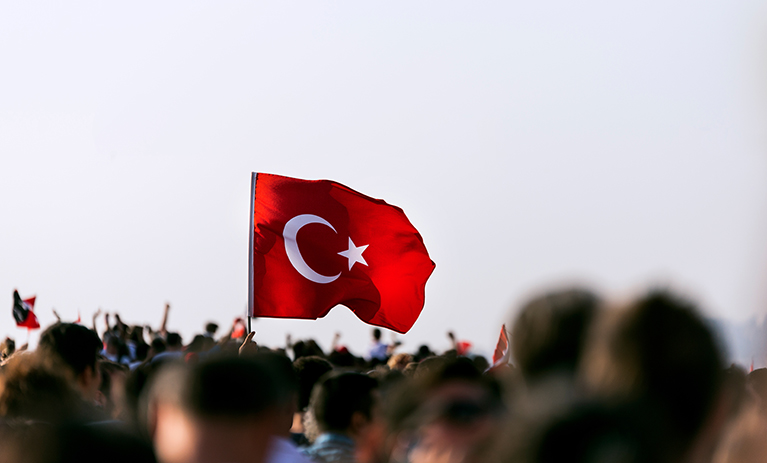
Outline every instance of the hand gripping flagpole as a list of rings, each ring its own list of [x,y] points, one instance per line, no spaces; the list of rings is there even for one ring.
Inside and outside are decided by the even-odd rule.
[[[248,334],[251,332],[251,319],[254,309],[253,290],[253,267],[254,245],[254,214],[257,173],[252,172],[251,179],[250,210],[249,251],[248,288],[247,326]]]

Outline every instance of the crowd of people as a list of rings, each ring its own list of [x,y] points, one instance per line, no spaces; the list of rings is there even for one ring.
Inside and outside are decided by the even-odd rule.
[[[102,331],[96,326],[101,314],[94,316],[92,327],[60,321],[44,329],[34,352],[17,346],[8,338],[0,346],[0,463],[108,462],[403,463],[557,462],[592,463],[690,462],[743,463],[767,461],[767,369],[749,370],[725,363],[721,348],[694,303],[667,290],[651,290],[626,303],[614,304],[583,288],[565,288],[536,296],[516,311],[510,326],[510,360],[491,365],[482,356],[472,356],[456,342],[450,351],[437,354],[424,345],[412,353],[400,352],[401,345],[383,343],[379,329],[374,329],[370,352],[360,357],[334,342],[328,353],[311,339],[271,347],[258,344],[238,320],[227,333],[217,336],[218,326],[212,322],[188,343],[167,328],[168,305],[160,329],[128,325],[119,316],[104,314]]]

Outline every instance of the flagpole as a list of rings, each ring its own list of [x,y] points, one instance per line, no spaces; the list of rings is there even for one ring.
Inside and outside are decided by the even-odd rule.
[[[248,296],[247,319],[247,323],[248,335],[251,331],[251,320],[254,310],[254,302],[253,298],[254,294],[253,279],[253,267],[254,245],[254,215],[257,174],[256,172],[252,172],[251,177],[250,211],[249,245],[248,260],[249,261],[248,274]]]

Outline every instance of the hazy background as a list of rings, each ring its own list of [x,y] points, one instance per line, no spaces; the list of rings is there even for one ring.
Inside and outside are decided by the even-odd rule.
[[[0,317],[0,334],[26,339],[11,317],[12,290],[38,295],[36,311],[42,324],[52,322],[51,306],[69,321],[81,314],[86,324],[97,307],[120,312],[126,322],[159,324],[164,301],[171,301],[170,328],[181,332],[186,341],[210,319],[226,325],[246,307],[250,171],[260,171],[310,179],[329,178],[403,208],[422,235],[437,268],[427,286],[427,303],[420,319],[403,340],[408,350],[423,342],[446,349],[448,329],[490,354],[502,323],[531,292],[558,282],[584,282],[619,299],[650,282],[670,282],[703,302],[708,314],[758,328],[767,304],[767,1],[521,2],[463,2],[442,0],[414,2],[307,1],[303,2],[2,2],[0,9],[0,295],[6,294],[7,312]],[[342,342],[361,352],[368,345],[370,328],[340,306],[322,321],[259,320],[257,338],[268,345],[281,344],[287,331],[297,338],[314,336],[327,348],[335,330],[343,333]]]

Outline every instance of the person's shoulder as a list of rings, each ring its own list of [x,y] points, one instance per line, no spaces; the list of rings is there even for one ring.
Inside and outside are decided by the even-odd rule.
[[[311,463],[312,461],[297,448],[287,439],[280,437],[274,437],[270,445],[270,448],[266,463]]]

